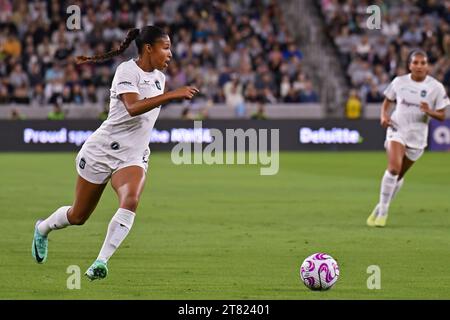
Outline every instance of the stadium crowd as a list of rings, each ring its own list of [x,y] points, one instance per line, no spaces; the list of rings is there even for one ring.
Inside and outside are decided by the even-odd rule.
[[[120,62],[137,55],[134,44],[122,55],[101,63],[78,65],[74,63],[74,56],[98,54],[117,48],[129,29],[153,24],[163,27],[171,35],[173,59],[166,73],[168,90],[185,85],[195,85],[201,90],[205,99],[238,108],[247,102],[317,102],[319,97],[302,68],[302,55],[286,26],[276,1],[221,1],[197,0],[133,1],[111,0],[70,1],[48,0],[44,1],[0,0],[0,104],[13,103],[37,106],[52,104],[60,101],[81,106],[94,103],[103,103],[108,100],[109,89],[115,69]],[[78,5],[81,10],[81,29],[69,30],[66,24],[67,18],[74,12],[66,13],[67,7],[73,4]]]
[[[383,92],[394,77],[408,73],[407,68],[407,59],[410,51],[417,48],[425,50],[429,56],[430,74],[445,85],[446,89],[450,90],[450,1],[434,0],[373,1],[363,0],[321,0],[320,4],[326,23],[329,34],[338,48],[342,62],[346,69],[349,82],[351,86],[350,99],[354,100],[357,95],[362,103],[378,103],[384,100]],[[381,29],[370,30],[367,26],[369,15],[366,11],[368,7],[373,4],[378,5],[381,10]]]

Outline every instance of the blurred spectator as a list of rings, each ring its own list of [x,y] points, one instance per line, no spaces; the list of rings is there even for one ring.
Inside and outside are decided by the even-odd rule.
[[[0,82],[0,104],[6,104],[10,102],[10,96],[9,98],[8,88]]]
[[[358,119],[361,117],[362,105],[361,101],[358,95],[356,89],[355,91],[354,89],[350,91],[350,95],[347,101],[345,110],[345,114],[347,119]]]
[[[383,20],[381,26],[381,32],[373,32],[365,28],[367,1],[339,0],[321,0],[321,6],[330,35],[334,40],[342,56],[342,62],[347,69],[347,74],[350,80],[349,84],[361,93],[362,102],[379,102],[380,95],[394,77],[403,75],[407,73],[406,66],[408,53],[417,48],[421,48],[429,54],[430,75],[440,79],[444,79],[449,70],[450,64],[450,15],[448,11],[450,2],[441,0],[425,1],[376,1],[382,8]],[[446,89],[450,90],[450,81],[444,82]],[[361,21],[361,25],[354,25]]]
[[[319,98],[317,94],[313,89],[313,86],[311,81],[307,81],[306,80],[304,89],[300,91],[300,102],[305,103],[310,103],[319,102]]]
[[[236,116],[241,117],[245,116],[245,106],[242,86],[239,81],[239,80],[235,74],[232,77],[232,81],[227,82],[224,87],[224,92],[226,105],[231,108],[235,109]]]
[[[64,120],[65,118],[65,114],[61,107],[61,106],[58,102],[54,104],[53,110],[48,113],[47,119],[50,120]]]
[[[2,43],[0,43],[0,53],[13,58],[17,58],[21,55],[22,49],[21,43],[20,42],[18,38],[10,31],[9,31],[7,35],[6,40]]]
[[[265,113],[264,103],[261,101],[260,100],[257,104],[257,108],[256,112],[251,115],[251,119],[254,120],[267,120],[267,117]]]
[[[181,119],[184,120],[194,120],[195,118],[195,117],[191,111],[189,107],[190,106],[185,106],[182,111],[181,115]]]
[[[27,118],[16,109],[15,108],[11,110],[11,112],[10,119],[13,120],[23,120]]]
[[[369,103],[378,103],[383,101],[384,99],[384,98],[383,94],[379,91],[377,86],[374,84],[372,84],[368,93],[366,97],[366,102]]]
[[[0,75],[10,81],[6,85],[11,98],[35,106],[51,103],[62,97],[64,101],[79,105],[103,103],[103,92],[107,92],[116,68],[120,62],[136,56],[137,51],[133,43],[122,55],[105,62],[73,66],[73,57],[77,55],[89,55],[103,53],[118,47],[124,39],[128,29],[153,24],[161,24],[172,38],[173,50],[173,59],[167,71],[167,89],[191,84],[199,86],[206,96],[216,103],[232,103],[239,115],[244,111],[246,101],[253,102],[261,97],[270,102],[300,102],[300,98],[288,98],[290,86],[295,79],[306,77],[301,67],[303,56],[289,31],[276,1],[243,1],[238,4],[231,0],[220,1],[213,5],[207,0],[185,1],[181,0],[153,1],[136,0],[131,2],[106,0],[82,2],[81,18],[82,30],[76,31],[67,30],[64,22],[66,18],[65,10],[72,1],[16,1],[5,0],[1,2],[0,18],[8,22],[0,34]],[[231,74],[235,74],[240,86],[231,89],[227,84],[231,79]],[[299,95],[301,89],[297,85],[295,95]],[[28,91],[26,98],[23,91]]]

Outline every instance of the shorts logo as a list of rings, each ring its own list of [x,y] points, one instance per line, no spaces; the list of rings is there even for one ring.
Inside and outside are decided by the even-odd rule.
[[[156,87],[160,90],[161,90],[161,86],[159,81],[157,79],[155,82]]]
[[[145,150],[144,155],[143,153],[143,157],[142,159],[143,163],[148,163],[149,156],[150,152],[147,150],[149,149]]]
[[[81,158],[79,163],[79,167],[82,169],[86,168],[85,167],[86,162],[84,158]]]
[[[120,148],[120,144],[117,142],[112,142],[110,146],[112,148],[110,149],[117,150]]]
[[[421,97],[425,97],[427,95],[427,91],[426,90],[422,90],[421,93]]]

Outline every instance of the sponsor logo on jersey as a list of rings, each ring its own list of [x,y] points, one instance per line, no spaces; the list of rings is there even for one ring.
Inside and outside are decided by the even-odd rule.
[[[425,97],[427,95],[427,91],[426,90],[422,90],[421,93],[421,97]]]
[[[132,83],[128,81],[121,81],[123,82],[119,82],[118,85],[132,85]]]
[[[86,162],[84,158],[81,158],[79,163],[79,167],[82,169],[86,168],[85,167]]]
[[[419,108],[420,106],[419,104],[407,101],[406,99],[402,99],[401,104],[405,105],[407,107],[415,107]]]
[[[157,79],[155,82],[156,87],[160,90],[161,90],[161,86],[159,81]]]
[[[143,80],[143,85],[150,85],[150,80]]]
[[[413,94],[415,94],[419,92],[415,90],[410,88],[405,87],[400,89],[402,91],[408,91]]]

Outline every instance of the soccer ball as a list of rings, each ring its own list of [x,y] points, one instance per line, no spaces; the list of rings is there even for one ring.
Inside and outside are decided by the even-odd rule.
[[[330,255],[323,253],[315,253],[305,259],[300,268],[300,276],[305,286],[312,290],[327,290],[331,288],[337,281],[339,277],[339,268],[337,263]]]

